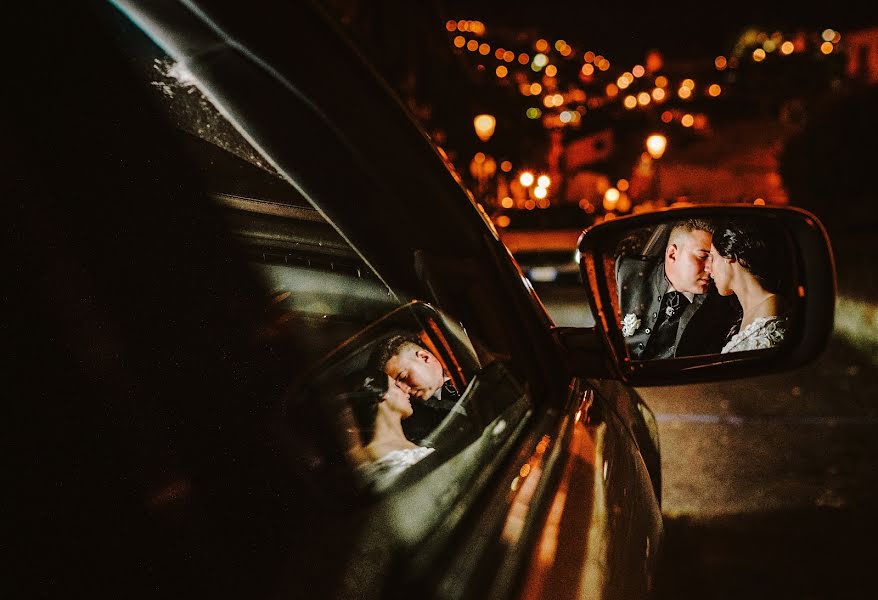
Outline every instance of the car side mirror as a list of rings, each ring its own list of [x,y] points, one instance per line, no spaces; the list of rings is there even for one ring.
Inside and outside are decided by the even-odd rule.
[[[580,266],[600,334],[619,378],[635,386],[679,384],[772,373],[800,366],[814,359],[824,349],[833,326],[836,285],[834,262],[828,237],[818,218],[802,209],[727,205],[678,208],[614,219],[586,229],[579,240]]]

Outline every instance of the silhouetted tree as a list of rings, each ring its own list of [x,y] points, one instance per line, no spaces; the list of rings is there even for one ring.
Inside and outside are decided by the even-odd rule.
[[[878,202],[878,92],[878,86],[856,88],[844,94],[829,97],[811,110],[800,130],[788,138],[779,158],[779,170],[792,203],[812,211],[823,221],[831,232],[872,230],[878,223],[878,213],[874,210]]]

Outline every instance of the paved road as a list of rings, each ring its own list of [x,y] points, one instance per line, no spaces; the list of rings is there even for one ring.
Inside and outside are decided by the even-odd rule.
[[[874,597],[872,574],[878,551],[878,364],[837,335],[819,360],[797,371],[742,381],[680,387],[640,388],[641,395],[657,414],[662,444],[664,509],[667,531],[663,569],[659,582],[660,598],[803,598]]]
[[[849,345],[841,335],[834,336],[827,351],[814,363],[793,372],[745,380],[698,385],[638,389],[657,416],[661,435],[666,535],[662,567],[657,582],[657,596],[662,599],[861,598],[877,596],[872,574],[878,567],[878,361]],[[558,324],[585,325],[589,319],[570,305],[577,292],[562,290],[540,294]]]

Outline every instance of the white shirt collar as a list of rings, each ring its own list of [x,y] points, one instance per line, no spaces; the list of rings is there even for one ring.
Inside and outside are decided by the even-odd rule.
[[[693,302],[693,301],[695,294],[691,292],[681,292],[687,299],[690,303]],[[668,280],[668,290],[666,291],[676,291],[675,288],[672,283]]]

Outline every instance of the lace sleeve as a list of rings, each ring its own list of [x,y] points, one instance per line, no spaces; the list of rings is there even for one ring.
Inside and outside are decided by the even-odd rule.
[[[782,343],[784,339],[787,327],[787,319],[783,317],[758,318],[744,330],[734,335],[722,350],[722,353],[773,348]]]

